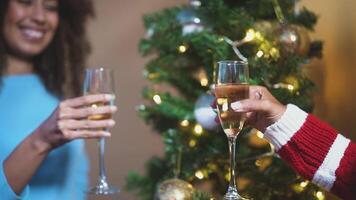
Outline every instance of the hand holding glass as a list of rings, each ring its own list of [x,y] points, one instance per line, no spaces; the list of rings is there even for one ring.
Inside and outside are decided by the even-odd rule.
[[[245,114],[241,113],[236,113],[231,107],[231,103],[244,99],[247,99],[249,96],[249,88],[248,81],[249,79],[248,66],[247,62],[239,61],[219,61],[216,70],[215,89],[215,93],[217,104],[218,114],[221,125],[224,131],[228,138],[229,145],[230,161],[230,181],[229,186],[227,192],[224,197],[224,199],[229,200],[244,200],[245,198],[241,197],[238,193],[236,183],[235,165],[236,161],[235,155],[236,145],[236,138],[242,129],[245,121]]]
[[[99,67],[101,68],[90,68],[86,69],[85,74],[84,83],[84,87],[83,89],[84,95],[104,93],[105,94],[114,94],[114,83],[113,72],[111,69],[105,68]],[[105,169],[104,157],[105,145],[105,138],[100,138],[99,141],[99,179],[97,185],[88,191],[91,194],[95,194],[108,195],[118,193],[119,189],[115,187],[108,184]],[[100,114],[98,115],[93,115],[87,118],[90,120],[96,120],[109,119],[113,117],[109,114],[105,115]],[[101,102],[98,102],[91,105],[93,107],[98,107],[105,105]],[[111,103],[113,105],[114,103],[114,99]]]

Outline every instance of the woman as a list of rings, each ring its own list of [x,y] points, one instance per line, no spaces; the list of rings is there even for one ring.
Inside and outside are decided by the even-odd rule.
[[[84,150],[83,141],[75,140],[81,138],[92,138],[107,137],[111,134],[101,130],[112,127],[116,123],[112,120],[86,121],[89,115],[115,113],[116,107],[112,106],[105,106],[95,109],[87,106],[96,102],[108,102],[114,98],[111,94],[92,95],[64,100],[67,95],[79,95],[81,91],[81,77],[85,60],[88,54],[89,47],[85,33],[85,23],[89,17],[93,15],[92,1],[86,0],[0,0],[0,7],[0,150],[0,200],[24,199],[37,200],[45,199],[50,200],[76,200],[85,199],[84,191],[87,187],[88,162]]]
[[[311,180],[318,185],[346,200],[356,200],[356,144],[351,142],[327,124],[321,121],[314,116],[303,111],[296,106],[290,104],[285,106],[278,102],[269,92],[266,88],[257,86],[250,86],[250,93],[251,99],[235,102],[230,105],[237,112],[245,112],[247,116],[247,123],[256,128],[264,132],[264,137],[274,145],[279,155],[286,161],[301,175],[305,178]]]

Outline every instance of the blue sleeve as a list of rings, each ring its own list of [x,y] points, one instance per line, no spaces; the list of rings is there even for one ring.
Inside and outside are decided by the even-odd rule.
[[[16,194],[12,189],[8,183],[4,171],[3,166],[3,162],[1,159],[0,166],[0,192],[1,200],[26,200],[28,196],[29,192],[29,186],[27,185],[21,194],[22,195],[16,195]]]

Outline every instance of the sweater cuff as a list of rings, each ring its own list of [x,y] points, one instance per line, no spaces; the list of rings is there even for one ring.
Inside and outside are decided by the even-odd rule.
[[[29,186],[27,185],[24,189],[20,195],[17,195],[12,189],[7,180],[6,176],[4,172],[3,165],[3,159],[0,163],[0,189],[1,199],[8,200],[26,200],[29,194]]]
[[[268,127],[267,128],[264,134],[264,138],[265,138],[271,143],[274,145],[277,151],[286,144],[288,143],[293,136],[302,126],[306,120],[308,114],[296,106],[291,104],[288,104],[285,112],[279,120],[273,124]]]

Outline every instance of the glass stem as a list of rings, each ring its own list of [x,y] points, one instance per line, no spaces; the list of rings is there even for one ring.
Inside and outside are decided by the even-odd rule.
[[[99,150],[99,179],[100,183],[104,183],[104,184],[106,183],[106,179],[105,164],[104,160],[105,144],[105,138],[100,138],[98,142]]]
[[[229,188],[237,189],[236,180],[236,176],[235,172],[236,166],[236,159],[235,155],[236,149],[236,137],[228,137],[229,146],[230,162],[230,179]]]

